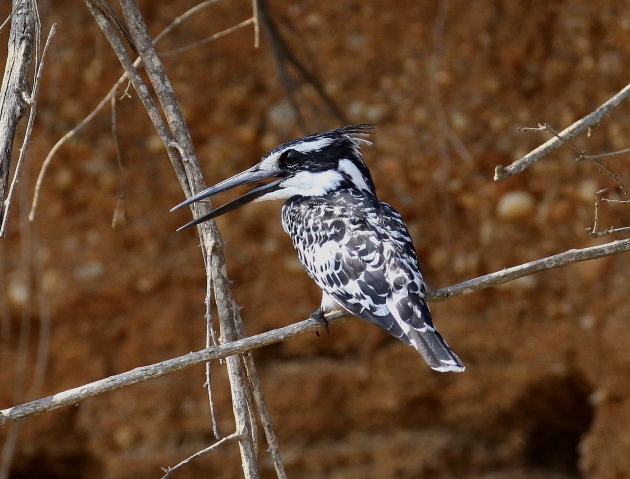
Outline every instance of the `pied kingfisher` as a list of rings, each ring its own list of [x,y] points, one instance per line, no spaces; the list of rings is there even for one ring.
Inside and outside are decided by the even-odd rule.
[[[173,210],[243,184],[255,183],[250,191],[179,228],[185,228],[214,218],[249,202],[277,199],[287,199],[282,208],[282,226],[291,239],[300,261],[307,273],[323,291],[322,305],[311,316],[326,325],[324,312],[339,309],[347,311],[382,328],[405,343],[417,349],[431,368],[441,372],[461,372],[465,367],[435,329],[425,297],[425,286],[410,235],[399,213],[388,204],[378,200],[372,178],[359,150],[361,144],[372,144],[363,138],[373,130],[372,125],[351,125],[283,143],[266,154],[258,164],[191,197],[177,206]]]

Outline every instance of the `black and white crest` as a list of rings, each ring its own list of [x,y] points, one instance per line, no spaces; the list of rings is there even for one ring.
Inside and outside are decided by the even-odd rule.
[[[425,287],[411,237],[399,213],[392,206],[378,200],[371,175],[361,156],[360,145],[370,143],[364,138],[374,129],[369,125],[351,125],[283,143],[266,154],[257,165],[192,197],[178,207],[210,196],[238,185],[257,182],[254,188],[240,197],[212,211],[209,215],[195,220],[186,226],[210,219],[251,201],[286,199],[282,212],[282,226],[291,238],[299,259],[308,274],[323,291],[322,305],[313,315],[322,321],[324,312],[336,309],[345,310],[380,327],[407,344],[418,350],[429,366],[438,371],[463,372],[464,366],[435,329],[425,297]],[[264,179],[272,179],[266,183],[259,183]]]

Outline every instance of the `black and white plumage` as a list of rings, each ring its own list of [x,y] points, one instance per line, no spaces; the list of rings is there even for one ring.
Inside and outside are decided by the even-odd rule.
[[[430,367],[438,371],[463,372],[464,366],[435,329],[425,297],[425,287],[411,237],[399,213],[392,206],[378,200],[370,173],[362,158],[359,148],[362,143],[370,143],[363,137],[372,131],[371,125],[352,125],[286,142],[267,153],[257,165],[193,196],[173,209],[175,209],[242,184],[257,183],[249,192],[182,227],[191,226],[218,216],[251,201],[286,199],[282,212],[282,226],[291,238],[299,259],[309,275],[323,291],[322,304],[313,316],[323,321],[323,312],[338,309],[345,310],[380,327],[407,344],[418,350]],[[259,181],[272,178],[267,184]]]

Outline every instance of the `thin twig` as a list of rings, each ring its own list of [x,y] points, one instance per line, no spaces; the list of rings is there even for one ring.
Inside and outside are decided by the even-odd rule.
[[[221,0],[205,0],[187,10],[183,13],[178,16],[157,35],[155,37],[152,41],[156,44],[174,29],[186,20],[199,11],[215,3],[217,3]]]
[[[55,409],[75,404],[90,397],[169,374],[204,362],[221,359],[292,338],[310,332],[318,331],[322,326],[317,320],[307,319],[294,324],[209,348],[157,363],[142,367],[52,395],[47,397],[9,408],[0,411],[0,424],[10,423]],[[453,297],[499,285],[526,276],[572,263],[596,259],[630,251],[630,238],[607,243],[603,245],[571,250],[485,275],[450,286],[429,292],[426,299],[432,302],[441,302]],[[331,325],[346,315],[339,313],[331,313],[325,317]]]
[[[114,28],[120,37],[124,38],[132,49],[137,55],[136,47],[126,26],[118,17],[107,0],[89,0],[92,9],[98,9],[100,13],[99,16],[107,21],[110,27]]]
[[[243,21],[238,24],[216,33],[194,43],[177,48],[165,51],[160,53],[161,56],[164,57],[175,55],[189,50],[194,48],[208,43],[223,37],[227,35],[243,28],[251,24],[255,24],[255,17],[251,17]]]
[[[602,203],[629,204],[630,200],[622,200],[612,199],[601,197],[603,198],[598,198],[594,205],[594,210],[593,226],[586,229],[592,237],[599,237],[621,232],[630,231],[630,227],[609,227],[608,229],[601,231],[598,230],[599,222],[599,211]],[[597,192],[598,195],[605,193],[608,189],[604,189]]]
[[[2,23],[1,25],[0,23],[0,31],[7,25],[11,18],[11,14],[9,14]]]
[[[269,43],[269,47],[277,74],[287,96],[287,99],[295,117],[296,122],[298,126],[302,131],[306,131],[306,125],[303,117],[295,97],[296,86],[287,69],[285,63],[285,49],[276,26],[270,17],[266,5],[265,0],[259,0],[257,5],[258,9],[258,17]]]
[[[7,289],[5,286],[4,291],[0,292],[0,342],[7,342],[11,333],[11,321],[9,305],[7,294]],[[7,249],[7,242],[0,241],[0,284],[8,285],[8,279],[6,259],[8,258]],[[0,358],[2,358],[2,352],[0,352]]]
[[[109,92],[89,114],[77,125],[62,136],[53,146],[43,161],[36,183],[29,216],[29,221],[34,221],[37,208],[39,201],[40,192],[42,187],[44,178],[52,160],[58,150],[70,139],[94,118],[110,100],[111,97],[127,77],[123,75],[115,84]]]
[[[225,443],[239,438],[239,434],[235,432],[219,440],[213,444],[206,448],[196,453],[172,467],[162,468],[165,473],[162,477],[162,479],[168,479],[174,471],[187,464],[198,457],[202,455],[212,451],[220,446]]]
[[[578,154],[576,161],[581,161],[587,159],[591,161],[600,172],[609,177],[612,181],[616,183],[618,187],[624,194],[628,194],[628,191],[623,183],[618,176],[605,167],[597,158],[608,156],[612,154],[588,155],[583,151],[574,145],[566,138],[565,138],[547,124],[543,123],[538,125],[538,127],[521,127],[520,131],[544,131],[552,134],[556,139],[572,149]]]
[[[280,453],[278,442],[272,423],[270,414],[266,405],[259,378],[255,368],[253,358],[251,354],[243,355],[246,367],[259,414],[274,467],[278,479],[287,479]]]
[[[612,227],[612,226],[607,229],[602,231],[596,231],[594,230],[590,231],[590,235],[594,237],[599,237],[608,235],[616,233],[630,231],[630,227]],[[588,231],[591,228],[587,228]]]
[[[254,25],[254,48],[258,49],[260,44],[260,28],[258,14],[258,0],[252,0],[252,14]]]
[[[44,266],[43,261],[37,253],[40,249],[39,240],[35,227],[31,228],[32,243],[31,252],[34,275],[35,286],[37,297],[37,314],[39,321],[38,337],[35,358],[34,370],[30,386],[26,394],[27,398],[37,397],[41,393],[41,389],[46,377],[51,331],[51,322],[50,305],[45,291],[44,278]],[[28,220],[25,216],[22,222],[24,232],[28,228],[29,224]],[[26,205],[26,200],[22,203]],[[26,209],[25,205],[22,209]]]
[[[269,12],[266,0],[257,0],[257,6],[258,10],[257,17],[269,42],[269,46],[277,73],[281,83],[286,92],[288,101],[294,113],[296,122],[301,130],[306,131],[306,125],[296,99],[297,87],[286,66],[293,66],[301,78],[306,84],[311,86],[327,108],[341,123],[348,123],[346,116],[326,92],[318,77],[297,58],[279,31]]]
[[[111,116],[111,127],[112,139],[116,156],[116,160],[118,172],[118,190],[116,203],[112,219],[112,228],[116,228],[120,224],[126,222],[127,218],[127,214],[125,204],[126,184],[124,175],[125,173],[122,161],[122,155],[118,138],[117,127],[116,102],[117,100],[115,95],[110,96]]]
[[[576,161],[581,161],[585,159],[589,159],[593,163],[600,173],[602,173],[610,178],[624,194],[629,194],[625,186],[618,176],[605,167],[597,158],[604,155],[586,155],[585,152],[574,145],[568,139],[563,137],[561,133],[558,132],[547,124],[543,123],[538,125],[538,127],[521,127],[520,131],[544,131],[553,135],[556,139],[576,152],[577,156]]]
[[[597,199],[594,205],[594,211],[593,226],[589,228],[586,228],[587,232],[588,230],[592,236],[598,231],[599,219],[599,210],[601,202],[601,199]]]
[[[205,301],[206,311],[205,315],[206,325],[206,340],[205,347],[207,348],[217,345],[218,343],[216,339],[212,321],[211,300],[212,294],[212,279],[210,275],[207,275],[206,282],[206,296]],[[215,438],[219,440],[220,436],[218,430],[218,424],[216,419],[214,402],[212,392],[211,369],[211,363],[207,362],[205,365],[205,375],[206,379],[204,384],[207,390],[210,413],[212,431]]]
[[[446,140],[461,159],[468,164],[472,164],[474,159],[460,138],[451,127],[446,111],[443,104],[437,80],[442,56],[442,51],[444,27],[448,8],[448,0],[441,0],[438,5],[438,10],[433,29],[433,50],[430,57],[429,66],[429,87],[431,92],[430,97],[434,112],[437,117],[440,131],[444,136]]]
[[[611,157],[625,154],[630,153],[630,148],[627,148],[615,151],[596,154],[584,154],[578,159],[594,159]]]
[[[630,83],[616,94],[597,108],[597,109],[580,119],[558,134],[565,140],[569,139],[596,125],[611,112],[611,110],[617,106],[630,95]],[[507,166],[497,165],[495,168],[494,181],[501,181],[509,177],[521,172],[530,166],[536,161],[562,145],[564,141],[554,137],[538,147],[520,159]]]
[[[614,182],[624,195],[628,195],[629,193],[623,182],[621,181],[619,177],[608,169],[597,159],[591,159],[590,161],[594,164],[599,171],[610,178]]]

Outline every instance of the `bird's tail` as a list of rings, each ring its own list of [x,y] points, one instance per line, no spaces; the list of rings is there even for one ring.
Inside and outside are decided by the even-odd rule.
[[[466,368],[459,358],[450,348],[439,333],[435,329],[432,325],[425,324],[423,328],[411,328],[407,333],[409,344],[419,351],[423,358],[432,369],[441,372],[463,372]]]
[[[401,334],[398,338],[416,349],[431,368],[440,372],[461,372],[465,371],[465,366],[444,340],[433,324],[428,306],[424,300],[413,301],[408,297],[397,303],[396,308],[389,308],[396,321]],[[398,336],[392,329],[391,334]]]

